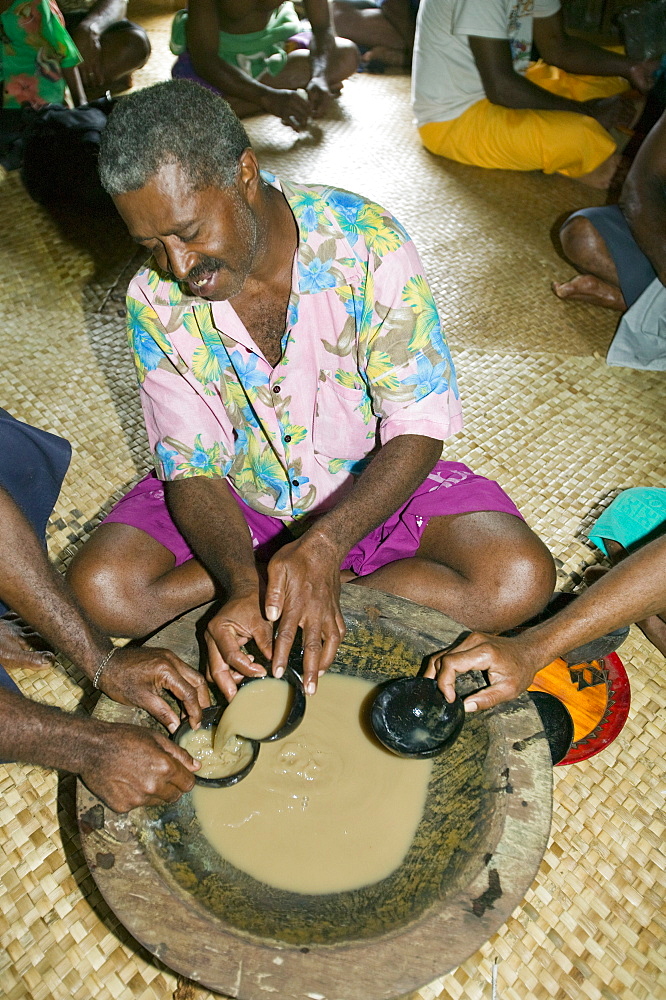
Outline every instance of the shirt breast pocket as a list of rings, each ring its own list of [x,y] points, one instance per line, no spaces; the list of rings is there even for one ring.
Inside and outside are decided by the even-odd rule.
[[[370,401],[364,388],[355,388],[342,385],[326,372],[321,372],[317,390],[316,410],[313,429],[313,442],[315,454],[324,459],[358,460],[366,456],[374,447],[375,422],[370,410]],[[366,422],[368,415],[370,420]]]

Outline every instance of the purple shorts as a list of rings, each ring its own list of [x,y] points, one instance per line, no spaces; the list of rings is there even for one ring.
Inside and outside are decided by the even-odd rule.
[[[185,51],[179,55],[172,68],[172,79],[187,79],[195,82],[219,95],[226,98],[228,96],[223,91],[211,84],[196,72],[189,52]],[[309,49],[312,35],[311,31],[306,30],[289,38],[284,45],[286,51],[290,52],[296,49]]]
[[[430,517],[452,515],[483,511],[497,511],[523,518],[517,508],[498,484],[474,473],[463,463],[440,461],[410,497],[392,516],[354,545],[341,564],[341,569],[350,569],[358,576],[367,575],[389,563],[415,555]],[[143,479],[116,504],[102,523],[123,523],[141,529],[173,553],[176,567],[193,557],[193,552],[173,521],[166,505],[163,483],[152,473]],[[232,490],[249,528],[255,552],[259,560],[265,562],[284,544],[294,540],[284,521],[256,511],[243,502]]]

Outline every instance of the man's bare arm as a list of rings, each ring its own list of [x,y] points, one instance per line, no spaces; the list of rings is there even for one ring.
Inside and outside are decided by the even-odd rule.
[[[666,285],[666,111],[654,126],[640,148],[625,182],[620,201],[620,205],[638,244],[650,260],[662,283]]]
[[[255,561],[251,537],[246,521],[225,479],[216,479],[200,476],[176,480],[166,484],[167,501],[174,519],[201,561],[221,585],[225,601],[221,610],[208,624],[206,635],[209,658],[209,673],[228,699],[234,696],[239,675],[254,676],[265,674],[265,670],[252,661],[243,647],[252,638],[267,658],[272,656],[272,626],[262,613],[262,586]]]
[[[42,635],[56,649],[61,651],[92,680],[99,666],[114,649],[109,639],[88,621],[63,577],[53,567],[32,528],[8,492],[0,486],[0,599]],[[201,718],[201,709],[211,702],[202,677],[170,651],[156,648],[115,650],[98,680],[100,689],[119,702],[143,707],[172,730],[178,726],[179,718],[162,697],[162,688],[167,688],[183,702],[193,725],[197,727]]]
[[[467,697],[466,710],[482,709],[516,697],[531,684],[537,672],[558,656],[620,627],[666,613],[666,534],[624,559],[574,601],[552,618],[511,638],[473,633],[450,653],[440,653],[431,658],[426,676],[438,677],[438,685],[450,702],[455,696],[455,676],[473,669],[488,671],[490,687]]]
[[[137,806],[172,802],[194,785],[193,772],[201,766],[182,749],[157,732],[132,726],[111,724],[63,712],[58,709],[35,703],[12,691],[0,686],[0,759],[29,763],[79,774],[90,790],[118,812],[125,812]]]
[[[603,76],[621,76],[643,93],[647,92],[654,83],[653,74],[658,64],[657,60],[635,61],[622,54],[606,50],[583,39],[568,35],[565,30],[562,14],[559,10],[556,14],[546,18],[535,18],[533,24],[533,35],[540,55],[546,63],[560,68],[570,73]]]
[[[621,97],[578,102],[549,92],[533,83],[514,70],[509,40],[469,36],[469,44],[480,74],[486,96],[491,103],[511,108],[571,112],[591,116],[607,128],[620,124],[628,124],[636,113],[633,103]]]
[[[188,7],[187,28],[187,48],[197,73],[228,96],[255,106],[288,122],[292,117],[304,126],[308,123],[308,103],[293,91],[272,88],[253,78],[239,68],[228,63],[218,56],[220,24],[215,0],[190,0]]]
[[[392,439],[383,446],[355,483],[351,491],[330,511],[321,517],[298,539],[279,550],[269,563],[265,602],[267,616],[272,620],[279,620],[279,635],[274,644],[273,671],[284,669],[298,627],[302,627],[305,653],[304,662],[304,679],[308,693],[314,693],[318,674],[329,667],[344,636],[344,625],[339,604],[341,562],[353,545],[389,517],[405,502],[434,466],[441,453],[442,441],[418,435],[404,435]]]

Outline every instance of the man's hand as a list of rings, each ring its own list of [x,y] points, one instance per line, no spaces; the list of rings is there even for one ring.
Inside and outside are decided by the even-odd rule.
[[[306,89],[313,118],[317,119],[325,115],[333,100],[333,96],[326,80],[324,76],[313,76],[308,84]]]
[[[124,724],[112,724],[107,735],[100,746],[88,751],[89,762],[85,762],[79,773],[86,786],[116,812],[123,813],[140,806],[174,802],[194,785],[193,772],[201,767],[185,750],[171,742],[160,733]]]
[[[115,701],[127,705],[134,705],[146,710],[171,732],[175,731],[181,721],[162,696],[163,689],[170,691],[184,706],[192,728],[198,728],[201,720],[202,709],[210,705],[210,696],[204,677],[197,671],[189,667],[174,653],[166,649],[148,647],[130,648],[117,649],[103,671],[99,685],[100,689]]]
[[[260,650],[269,661],[272,655],[272,626],[261,613],[258,591],[252,591],[242,596],[232,597],[209,622],[205,634],[208,653],[208,674],[229,701],[233,698],[237,689],[237,682],[246,677],[265,676],[266,669],[255,661],[243,648],[253,638]]]
[[[303,635],[303,677],[306,694],[315,694],[318,676],[330,666],[345,635],[345,626],[339,604],[340,590],[340,556],[334,546],[318,533],[316,527],[299,539],[284,546],[273,556],[268,565],[268,580],[265,599],[266,617],[271,621],[279,622],[273,649],[272,671],[275,677],[282,676],[299,626]]]
[[[472,670],[487,671],[490,682],[490,686],[467,697],[464,703],[465,711],[470,712],[490,707],[515,698],[528,688],[540,666],[520,636],[509,638],[479,633],[472,633],[450,652],[444,651],[431,656],[424,676],[436,679],[439,688],[448,702],[454,702],[456,674]]]
[[[660,64],[660,60],[656,59],[652,59],[642,61],[632,65],[627,73],[626,78],[636,90],[643,94],[647,94],[654,86],[655,82],[655,76]]]
[[[638,110],[634,101],[625,95],[621,94],[611,97],[594,99],[580,103],[585,110],[584,113],[595,119],[606,129],[617,128],[630,128],[634,124]]]
[[[262,108],[267,112],[279,118],[283,124],[289,126],[297,132],[301,132],[307,128],[310,122],[312,111],[311,103],[294,90],[275,89],[270,91],[261,101]]]
[[[82,23],[72,32],[72,37],[83,59],[83,63],[79,67],[84,88],[99,89],[104,86],[104,76],[100,36],[99,32],[92,26]]]

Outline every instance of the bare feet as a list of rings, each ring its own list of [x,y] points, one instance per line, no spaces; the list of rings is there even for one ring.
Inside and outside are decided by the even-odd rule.
[[[52,651],[42,650],[38,648],[44,642],[30,627],[25,625],[14,613],[10,612],[0,619],[0,662],[6,669],[17,668],[46,668],[53,664],[55,657]]]
[[[627,306],[620,289],[590,274],[580,274],[565,282],[552,282],[551,287],[556,296],[561,299],[585,302],[622,312],[626,311]]]
[[[610,186],[622,158],[620,153],[614,153],[605,161],[592,171],[586,174],[573,179],[595,189],[602,190],[607,190]]]
[[[404,68],[406,64],[406,53],[404,48],[391,48],[384,46],[374,46],[365,53],[361,58],[361,62],[366,65],[374,63],[380,63],[387,66]]]
[[[666,624],[660,616],[655,615],[636,623],[648,640],[666,657]]]

